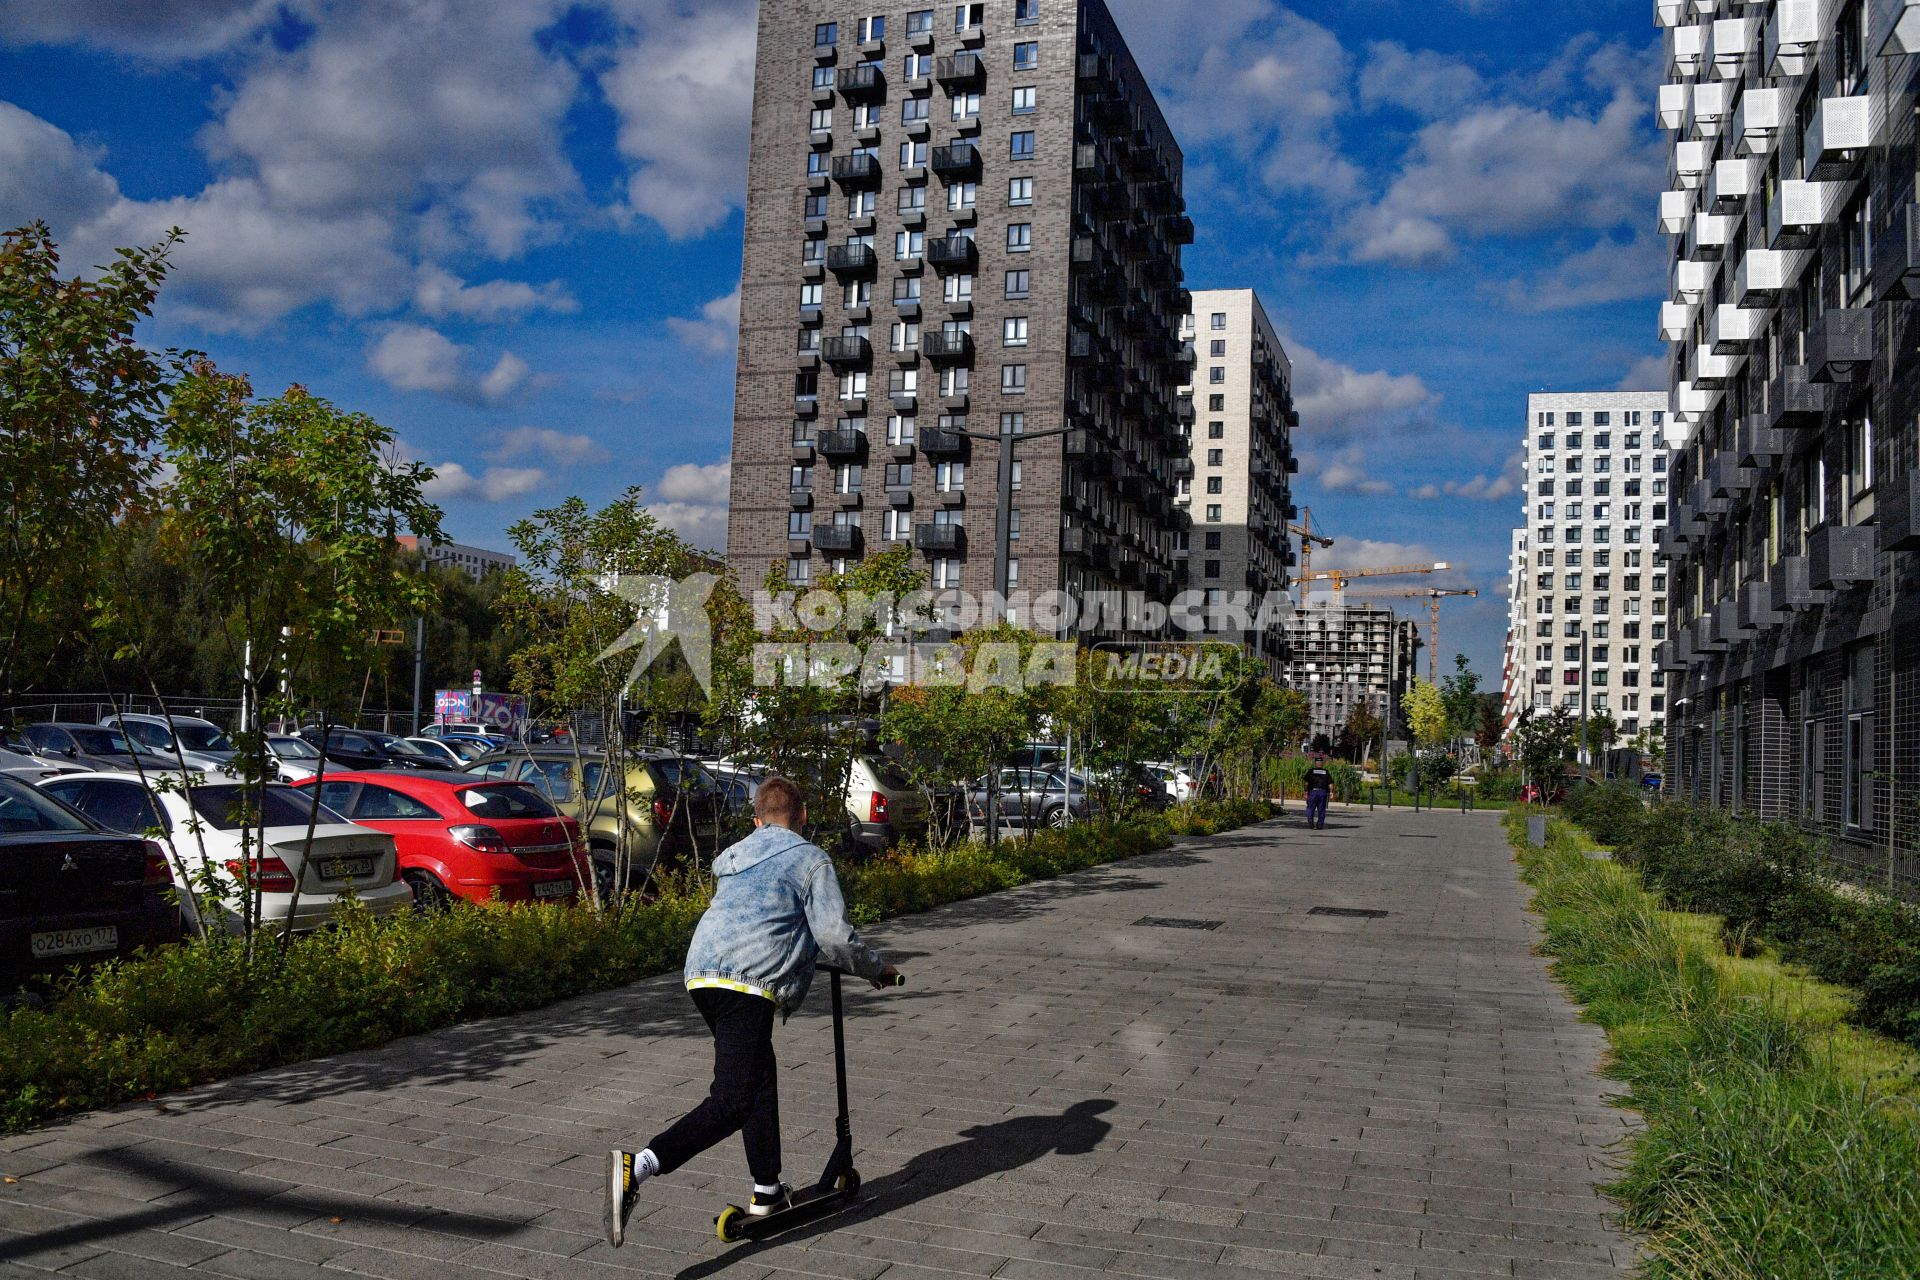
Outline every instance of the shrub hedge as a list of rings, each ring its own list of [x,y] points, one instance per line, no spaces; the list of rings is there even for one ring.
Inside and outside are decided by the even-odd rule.
[[[1732,816],[1716,808],[1671,801],[1648,804],[1635,787],[1607,786],[1575,790],[1565,805],[1566,814],[1604,844],[1676,909],[1721,916],[1724,945],[1734,954],[1747,954],[1756,942],[1771,943],[1785,960],[1804,965],[1820,978],[1860,991],[1856,1016],[1861,1025],[1920,1047],[1920,915],[1912,906],[1877,893],[1838,886],[1815,839],[1791,825]]]
[[[62,1113],[95,1108],[268,1067],[358,1049],[480,1018],[531,1010],[567,997],[620,985],[676,968],[709,895],[709,885],[691,880],[666,883],[655,900],[603,915],[567,905],[461,905],[450,911],[377,920],[347,904],[335,927],[292,940],[281,964],[268,957],[248,965],[237,941],[218,939],[159,949],[93,968],[67,980],[46,1008],[15,1010],[0,1025],[0,1128],[14,1131]],[[1266,804],[1208,801],[1120,824],[1088,824],[985,845],[902,851],[842,869],[843,884],[856,922],[869,923],[1148,852],[1184,835],[1209,834],[1270,817]]]

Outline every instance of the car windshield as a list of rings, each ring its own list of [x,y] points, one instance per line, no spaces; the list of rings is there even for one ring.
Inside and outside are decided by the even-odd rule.
[[[251,798],[241,785],[196,786],[188,792],[189,802],[197,815],[216,830],[236,830],[245,825],[263,825],[267,827],[304,826],[308,824],[312,800],[309,794],[284,786],[268,786]],[[315,819],[320,824],[343,824],[347,820],[321,804]],[[256,797],[258,814],[252,813]]]
[[[0,779],[0,834],[20,834],[44,832],[84,832],[94,830],[87,821],[34,788],[10,779]]]
[[[73,728],[65,731],[70,735],[81,752],[94,755],[107,754],[131,754],[128,739],[118,731],[101,728]]]
[[[663,780],[671,785],[695,791],[706,791],[716,789],[717,783],[696,760],[680,757],[659,757],[648,762]]]
[[[367,735],[377,749],[389,755],[405,757],[438,759],[439,757],[430,754],[429,750],[400,738],[375,734]]]
[[[490,747],[482,743],[456,739],[441,739],[441,744],[452,751],[464,762],[470,762],[489,752]]]
[[[910,788],[913,784],[897,763],[890,758],[883,756],[865,757],[865,762],[880,786],[889,790],[898,790]]]
[[[548,818],[557,816],[557,812],[546,798],[530,787],[514,783],[461,788],[457,794],[458,802],[475,817],[485,819]]]
[[[320,758],[318,750],[304,740],[296,737],[276,736],[268,739],[269,745],[274,755],[283,760],[303,760]]]
[[[174,726],[175,735],[183,748],[192,751],[234,751],[233,743],[222,730],[213,725],[176,722]]]

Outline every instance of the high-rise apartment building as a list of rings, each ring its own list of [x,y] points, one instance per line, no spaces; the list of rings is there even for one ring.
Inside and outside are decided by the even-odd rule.
[[[1888,879],[1914,880],[1915,786],[1920,765],[1920,687],[1916,687],[1916,546],[1920,546],[1915,424],[1920,415],[1920,363],[1914,359],[1911,297],[1920,296],[1920,218],[1915,202],[1914,124],[1920,48],[1909,5],[1856,0],[1778,0],[1766,4],[1658,5],[1668,71],[1659,101],[1671,159],[1659,216],[1671,238],[1671,290],[1659,320],[1671,348],[1672,411],[1680,425],[1670,537],[1675,555],[1668,747],[1669,786],[1701,800],[1805,824]]]
[[[1181,192],[1182,155],[1107,8],[1098,0],[1015,0],[886,8],[877,0],[764,0],[760,7],[746,222],[728,552],[743,580],[758,584],[772,565],[797,586],[879,547],[909,543],[935,588],[1143,592],[1165,598],[1173,589],[1176,463],[1188,447],[1177,389],[1190,377],[1177,329],[1191,302],[1181,283],[1180,247],[1193,237]],[[1005,517],[997,509],[1005,447],[1012,447]]]
[[[1510,724],[1527,708],[1560,707],[1611,717],[1623,740],[1661,727],[1667,709],[1663,675],[1657,666],[1655,646],[1666,637],[1670,571],[1660,545],[1669,503],[1668,396],[1662,392],[1595,392],[1530,395],[1525,453],[1526,493],[1518,550],[1525,560],[1512,579],[1508,640],[1509,660],[1519,678],[1507,681],[1505,715]]]
[[[1298,469],[1290,437],[1297,420],[1291,395],[1291,364],[1256,293],[1250,289],[1197,290],[1182,335],[1195,354],[1194,383],[1181,392],[1194,407],[1191,460],[1177,460],[1181,501],[1194,521],[1183,541],[1189,589],[1251,593],[1258,597],[1286,590],[1293,558],[1286,525],[1298,515],[1291,498],[1289,477]],[[1238,639],[1278,677],[1285,657],[1282,621],[1276,612],[1268,630],[1244,633]]]
[[[1310,736],[1335,741],[1357,705],[1385,724],[1392,717],[1392,736],[1403,737],[1404,699],[1417,668],[1417,653],[1421,645],[1416,620],[1398,618],[1392,610],[1365,603],[1348,604],[1319,598],[1290,614],[1285,624],[1286,657],[1284,682],[1306,696],[1310,713]]]

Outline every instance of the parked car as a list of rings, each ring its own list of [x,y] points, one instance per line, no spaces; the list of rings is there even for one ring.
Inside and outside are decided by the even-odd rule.
[[[324,750],[327,757],[355,770],[404,770],[440,768],[445,767],[417,749],[403,744],[403,739],[375,731],[339,728],[328,730]],[[300,730],[299,737],[320,749],[320,728],[309,726]]]
[[[1065,771],[1054,769],[1003,767],[998,774],[1000,827],[1022,829],[1057,828],[1088,819],[1095,812],[1087,778],[1077,773],[1073,776],[1070,796]],[[983,826],[988,820],[991,776],[983,775],[968,787],[968,812],[974,826]]]
[[[1170,798],[1176,802],[1184,802],[1193,798],[1195,786],[1194,775],[1181,765],[1165,762],[1146,762],[1142,767],[1151,775],[1161,782]]]
[[[641,887],[657,860],[674,861],[699,848],[709,858],[740,832],[741,825],[728,808],[727,793],[698,761],[665,752],[634,752],[626,770],[625,841],[628,890]],[[547,746],[491,753],[467,766],[467,772],[489,778],[522,783],[538,791],[584,829],[598,889],[604,898],[614,891],[623,836],[622,809],[605,751]]]
[[[1138,764],[1124,764],[1105,771],[1097,778],[1094,785],[1096,797],[1121,810],[1142,809],[1151,812],[1159,812],[1171,807],[1174,802],[1163,781],[1146,766]]]
[[[138,948],[177,942],[182,937],[180,912],[171,895],[172,880],[163,849],[152,841],[111,832],[19,778],[0,775],[0,998],[10,1002],[25,984],[42,982],[74,965],[130,955]]]
[[[1065,766],[1066,746],[1056,743],[1030,742],[1022,745],[1005,761],[1008,767],[1035,769],[1059,769]]]
[[[849,773],[846,807],[851,826],[850,837],[854,847],[869,852],[882,852],[904,839],[924,837],[929,827],[929,806],[926,794],[911,780],[896,762],[882,754],[854,755]]]
[[[321,754],[315,746],[304,739],[290,734],[269,734],[266,740],[268,754],[283,781],[293,783],[312,777],[318,771],[321,761]],[[327,773],[344,772],[350,767],[329,757],[326,763]]]
[[[147,747],[177,768],[217,772],[235,756],[236,748],[224,730],[214,723],[198,717],[179,715],[169,717],[144,713],[118,713],[100,719],[99,726],[107,728],[120,728],[139,745]]]
[[[411,907],[412,891],[398,879],[393,838],[351,824],[324,806],[312,815],[312,796],[273,782],[248,795],[241,783],[228,781],[186,785],[186,778],[174,772],[171,786],[144,786],[141,778],[122,773],[72,774],[41,784],[42,789],[110,830],[134,834],[164,833],[171,844],[169,866],[187,926],[197,928],[199,917],[182,875],[192,878],[191,886],[207,898],[202,876],[210,871],[219,895],[220,925],[235,934],[244,927],[246,885],[257,882],[260,892],[260,920],[266,927],[308,931],[331,922],[336,903],[350,891],[373,915],[384,916]],[[264,838],[264,847],[243,848],[242,827],[259,823],[254,838]]]
[[[37,756],[29,753],[0,748],[0,773],[14,776],[33,783],[66,773],[83,771],[85,767],[64,759]]]
[[[463,771],[419,771],[403,772],[358,771],[328,776],[318,783],[323,805],[354,823],[391,835],[397,845],[401,879],[410,886],[416,906],[437,909],[455,900],[522,902],[573,899],[579,890],[586,852],[577,822],[559,814],[540,792],[518,783],[480,778]],[[310,779],[299,785],[307,789],[317,785]]]
[[[703,767],[725,793],[730,810],[737,816],[751,820],[753,802],[762,781],[771,774],[771,770],[763,766],[741,763],[723,759],[710,759],[701,761]]]
[[[89,770],[117,770],[158,769],[166,767],[152,749],[142,747],[122,731],[83,723],[43,722],[28,725],[12,740],[16,747],[37,756],[70,762]]]
[[[451,743],[435,738],[421,736],[404,738],[399,740],[404,746],[412,748],[413,752],[432,760],[436,768],[462,769],[469,762],[470,758],[455,750]]]

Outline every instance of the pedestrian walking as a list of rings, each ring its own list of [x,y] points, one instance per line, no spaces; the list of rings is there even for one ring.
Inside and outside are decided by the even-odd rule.
[[[1326,756],[1317,753],[1312,757],[1311,766],[1304,776],[1307,820],[1310,829],[1324,829],[1333,782],[1332,773],[1326,768]]]
[[[716,889],[691,941],[684,968],[685,985],[714,1039],[714,1073],[709,1097],[639,1151],[610,1151],[604,1220],[609,1244],[619,1247],[640,1186],[648,1177],[666,1175],[736,1132],[741,1133],[754,1188],[746,1213],[757,1218],[779,1211],[788,1201],[791,1190],[782,1182],[776,1067],[772,1036],[775,1012],[789,1016],[803,1002],[819,959],[871,981],[877,989],[892,985],[899,972],[859,938],[847,919],[845,902],[829,856],[799,834],[807,822],[803,796],[795,782],[775,774],[762,781],[754,798],[754,832],[715,858]]]

